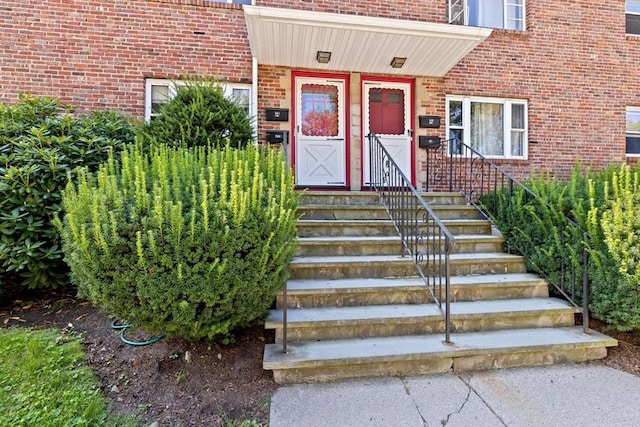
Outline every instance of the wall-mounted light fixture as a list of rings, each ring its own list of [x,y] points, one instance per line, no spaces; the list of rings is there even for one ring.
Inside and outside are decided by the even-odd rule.
[[[322,63],[325,64],[329,62],[331,58],[331,52],[325,51],[317,51],[316,59],[318,63]]]
[[[403,57],[394,57],[390,63],[391,67],[396,68],[402,68],[405,63],[407,58]]]

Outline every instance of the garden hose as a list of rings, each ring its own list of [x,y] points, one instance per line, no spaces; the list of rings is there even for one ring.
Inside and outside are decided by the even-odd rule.
[[[125,337],[125,331],[134,325],[127,323],[123,323],[115,319],[111,324],[112,329],[120,330],[120,337],[121,341],[128,345],[137,346],[143,346],[152,344],[157,342],[165,336],[165,334],[160,334],[157,336],[145,341],[134,341],[130,340]]]

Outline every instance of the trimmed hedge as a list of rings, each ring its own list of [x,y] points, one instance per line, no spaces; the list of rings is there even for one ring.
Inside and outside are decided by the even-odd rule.
[[[252,141],[254,132],[252,121],[243,108],[233,100],[225,98],[222,87],[214,82],[202,80],[188,82],[186,85],[176,85],[176,95],[161,107],[160,115],[154,118],[150,123],[142,125],[139,131],[140,136],[146,145],[157,144],[165,144],[169,146],[208,146],[221,147],[230,146],[236,148],[242,148]]]
[[[291,174],[281,155],[272,150],[262,150],[252,146],[241,150],[228,147],[224,149],[152,147],[150,155],[144,153],[150,149],[137,144],[123,151],[121,162],[112,157],[99,170],[95,179],[86,169],[81,170],[77,185],[69,184],[64,193],[65,223],[58,221],[64,240],[65,258],[71,268],[73,281],[78,285],[80,294],[108,312],[152,332],[193,339],[228,337],[235,328],[244,327],[262,319],[288,277],[288,265],[294,253],[297,200]]]
[[[590,282],[590,300],[589,308],[592,315],[620,331],[640,330],[640,167],[630,168],[624,164],[595,173],[589,170],[583,171],[577,165],[567,183],[544,177],[533,178],[527,185],[538,197],[534,199],[526,198],[523,191],[516,190],[514,198],[509,201],[507,191],[484,196],[483,203],[493,206],[498,206],[496,224],[503,233],[511,236],[510,248],[519,248],[527,257],[528,269],[539,272],[539,266],[557,268],[550,279],[562,284],[561,274],[567,280],[569,274],[582,275],[582,252],[579,245],[567,243],[585,241],[579,229],[560,229],[555,226],[563,215],[573,218],[580,227],[588,232],[587,249],[589,253],[588,275]],[[559,271],[560,259],[569,260],[572,268],[564,271]],[[581,289],[577,289],[580,298]]]
[[[116,112],[95,112],[87,116],[72,116],[73,108],[49,98],[22,95],[16,105],[0,105],[0,265],[0,279],[4,285],[19,284],[33,288],[55,288],[68,282],[68,267],[63,263],[60,236],[51,222],[54,214],[60,211],[61,193],[67,182],[69,173],[78,166],[85,166],[94,171],[106,159],[110,150],[119,148],[133,141],[132,129],[126,117]]]

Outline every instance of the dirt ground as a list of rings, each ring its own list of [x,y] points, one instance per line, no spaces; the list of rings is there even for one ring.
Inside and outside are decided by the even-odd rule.
[[[201,342],[191,343],[176,339],[163,339],[152,345],[136,347],[124,344],[111,326],[112,320],[87,302],[79,300],[70,294],[51,293],[44,298],[34,299],[25,296],[7,295],[0,296],[0,325],[40,328],[55,327],[67,332],[73,331],[83,336],[88,358],[115,413],[138,414],[145,425],[156,422],[161,426],[235,426],[246,420],[252,422],[251,427],[268,425],[270,399],[276,388],[270,372],[262,370],[262,357],[265,342],[273,342],[273,335],[261,327],[254,327],[237,335],[235,343],[226,346]],[[609,350],[609,356],[598,363],[640,376],[640,334],[606,331],[600,322],[592,321],[590,326],[619,340],[619,346]],[[140,332],[132,331],[133,338]]]
[[[162,339],[154,344],[146,346],[129,346],[120,340],[119,331],[112,329],[112,320],[89,303],[76,299],[73,295],[52,293],[43,299],[17,298],[4,295],[0,298],[0,325],[40,328],[54,327],[67,332],[73,331],[82,335],[88,359],[98,378],[114,413],[138,414],[145,426],[156,421],[161,426],[235,426],[249,420],[251,427],[268,425],[270,399],[276,388],[271,372],[262,370],[262,359],[265,342],[273,342],[273,336],[260,325],[237,334],[235,343],[226,346],[201,342],[188,342],[178,339]],[[132,339],[143,339],[141,332],[133,330],[126,335]]]

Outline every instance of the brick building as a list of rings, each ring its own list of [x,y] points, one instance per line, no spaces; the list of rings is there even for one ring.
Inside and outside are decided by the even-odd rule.
[[[321,0],[259,0],[251,1],[161,0],[0,0],[0,102],[15,102],[18,93],[52,96],[85,110],[117,109],[140,118],[151,118],[159,105],[173,90],[171,82],[195,76],[217,77],[231,96],[238,98],[257,119],[259,141],[265,141],[268,130],[289,130],[291,157],[298,185],[359,189],[368,183],[368,133],[378,133],[404,169],[422,187],[425,153],[419,146],[420,136],[458,137],[520,177],[543,171],[565,177],[577,161],[598,167],[611,162],[636,162],[640,151],[640,36],[640,0],[579,0],[568,2],[545,0],[426,0],[422,2],[365,0],[356,2]]]

